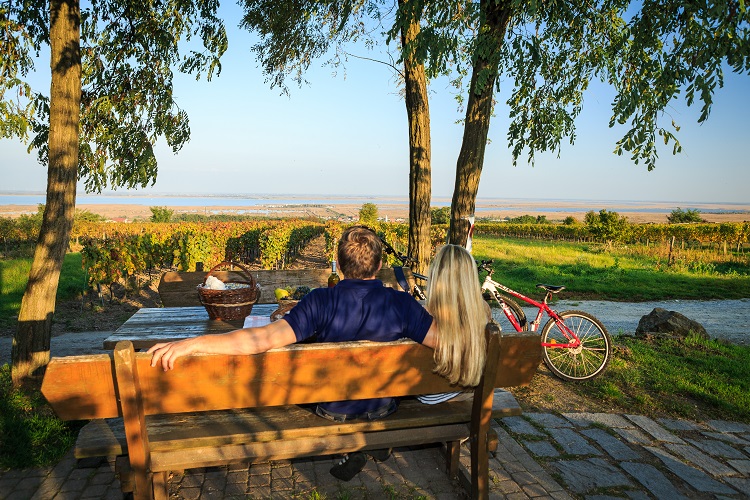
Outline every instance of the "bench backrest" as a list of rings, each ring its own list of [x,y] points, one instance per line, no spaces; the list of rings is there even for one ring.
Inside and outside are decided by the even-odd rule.
[[[306,269],[302,270],[255,270],[251,271],[253,277],[261,287],[261,293],[258,303],[263,304],[275,303],[276,299],[274,294],[275,288],[306,286],[313,288],[327,286],[328,277],[331,273],[330,269]],[[158,289],[162,304],[166,307],[185,307],[201,305],[196,287],[204,282],[206,276],[206,272],[181,272],[171,271],[163,274],[158,285]],[[392,288],[401,289],[397,282],[392,268],[385,268],[380,271],[377,277],[382,280],[385,285]],[[217,271],[212,274],[222,281],[243,279],[241,275],[232,271]],[[410,289],[414,284],[414,279],[408,267],[403,269]]]
[[[60,418],[68,420],[123,416],[123,404],[138,403],[145,415],[309,403],[340,400],[436,393],[454,390],[444,378],[433,373],[433,350],[411,341],[405,340],[384,343],[366,342],[329,343],[293,345],[252,356],[222,355],[193,355],[179,359],[176,368],[168,372],[150,366],[151,355],[144,353],[135,353],[130,342],[119,342],[113,354],[107,354],[53,358],[47,368],[41,391]],[[501,336],[496,325],[489,324],[491,360],[487,368],[496,370],[491,387],[510,387],[528,384],[536,371],[541,353],[538,335],[525,333]],[[136,386],[140,401],[128,401],[124,395]]]

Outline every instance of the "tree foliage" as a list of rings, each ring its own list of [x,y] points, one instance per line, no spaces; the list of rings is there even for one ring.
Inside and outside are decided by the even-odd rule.
[[[600,241],[606,241],[610,246],[615,242],[622,241],[627,237],[630,226],[626,217],[620,215],[614,211],[609,211],[602,209],[597,213],[592,210],[586,213],[584,221],[590,233]]]
[[[153,149],[155,142],[162,137],[175,153],[188,141],[190,132],[187,114],[177,104],[173,95],[173,79],[175,71],[210,77],[220,72],[219,59],[226,49],[227,40],[223,22],[217,16],[218,0],[197,0],[188,2],[165,0],[156,9],[153,4],[128,0],[93,0],[84,6],[80,13],[81,32],[80,55],[82,63],[82,84],[79,171],[87,190],[99,192],[106,187],[144,187],[155,181],[158,165]],[[0,29],[2,33],[0,56],[0,136],[30,140],[30,148],[36,149],[41,163],[46,164],[48,160],[49,89],[33,88],[26,79],[34,69],[34,57],[42,47],[49,44],[49,16],[46,1],[27,0],[23,2],[1,2],[0,7]]]
[[[150,218],[150,222],[162,223],[166,223],[171,222],[175,211],[163,206],[153,206],[149,207],[152,214]]]
[[[431,210],[431,224],[447,224],[450,220],[450,207],[433,207]]]
[[[678,207],[670,213],[667,217],[667,219],[670,224],[685,223],[699,223],[704,221],[700,215],[700,211],[696,209],[689,209],[683,210]]]
[[[378,217],[378,207],[373,203],[368,202],[362,205],[359,211],[359,222],[365,225],[377,223]]]

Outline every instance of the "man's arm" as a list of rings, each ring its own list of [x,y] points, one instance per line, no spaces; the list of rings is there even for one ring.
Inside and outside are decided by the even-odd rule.
[[[249,355],[265,352],[271,349],[285,346],[296,342],[296,337],[294,331],[286,320],[282,319],[261,327],[235,330],[224,334],[210,334],[174,342],[156,344],[146,351],[152,354],[151,366],[155,368],[160,362],[164,371],[173,369],[177,358],[196,353]]]

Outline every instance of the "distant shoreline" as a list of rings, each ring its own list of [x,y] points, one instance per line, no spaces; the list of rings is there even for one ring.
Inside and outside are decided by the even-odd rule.
[[[408,219],[408,198],[395,196],[272,195],[98,195],[78,195],[77,208],[95,213],[114,220],[148,219],[151,215],[150,206],[166,206],[177,214],[188,213],[206,214],[241,214],[280,217],[356,217],[363,203],[374,203],[378,208],[379,215],[390,220]],[[545,216],[553,222],[571,216],[581,221],[588,211],[605,209],[626,216],[630,222],[644,222],[665,223],[670,212],[676,208],[698,210],[707,222],[741,222],[750,220],[750,203],[687,203],[643,201],[559,200],[521,199],[479,199],[477,200],[476,215],[480,218],[487,217],[500,219],[517,217],[522,215]],[[0,217],[16,217],[37,212],[37,203],[44,203],[44,194],[0,192]],[[450,206],[450,197],[434,197],[433,206]]]

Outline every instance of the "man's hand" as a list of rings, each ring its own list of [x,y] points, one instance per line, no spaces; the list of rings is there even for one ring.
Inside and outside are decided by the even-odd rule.
[[[197,343],[199,338],[192,338],[174,342],[156,344],[149,348],[147,352],[152,354],[151,366],[155,367],[161,362],[162,367],[165,372],[174,368],[175,361],[180,357],[198,352]]]

